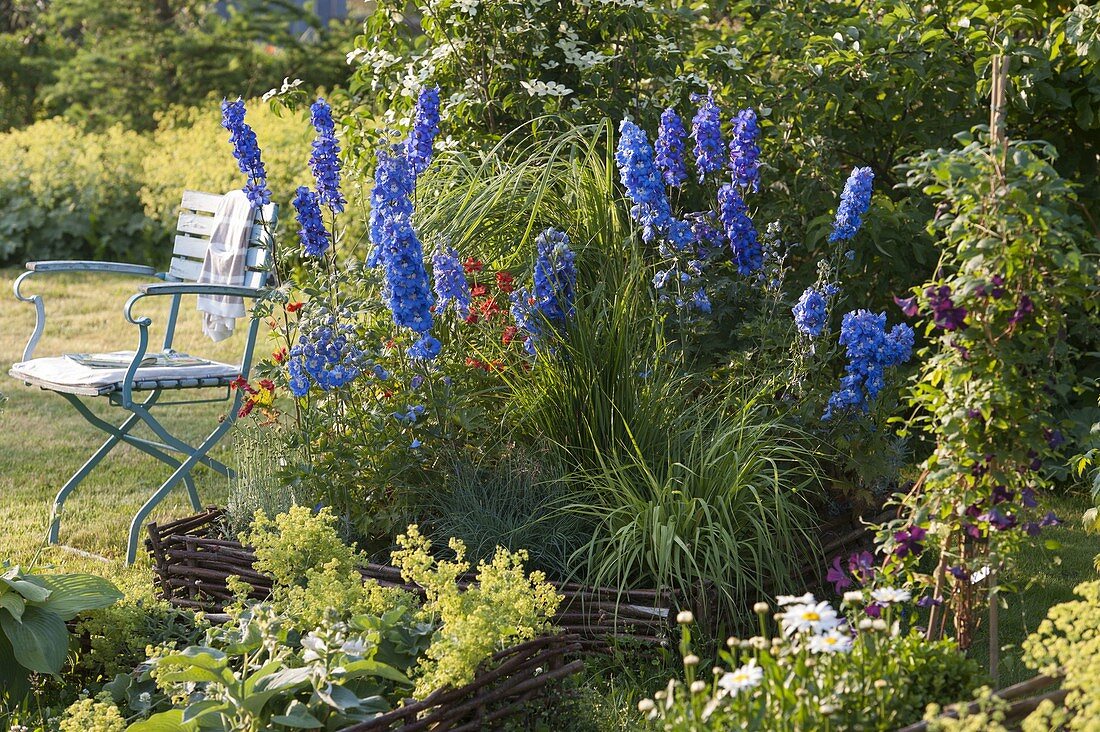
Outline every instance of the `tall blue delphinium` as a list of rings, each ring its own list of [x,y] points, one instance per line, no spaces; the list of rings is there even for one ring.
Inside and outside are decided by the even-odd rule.
[[[440,312],[448,307],[452,307],[459,316],[464,319],[469,315],[469,308],[471,301],[471,293],[462,263],[457,252],[451,247],[438,246],[432,257],[432,267],[434,279],[434,287]]]
[[[621,181],[634,205],[631,208],[631,217],[643,227],[643,240],[649,242],[666,231],[672,221],[671,209],[664,184],[656,165],[653,150],[644,131],[631,121],[623,120],[620,126],[620,137],[615,156],[619,168]]]
[[[828,314],[828,306],[825,294],[812,287],[807,287],[792,310],[797,331],[812,338],[819,337],[826,323]]]
[[[692,95],[692,102],[698,102],[699,106],[692,123],[692,136],[695,141],[694,152],[699,182],[703,182],[707,175],[721,171],[725,165],[724,143],[722,138],[720,110],[714,102],[712,94],[704,95]]]
[[[316,181],[316,189],[320,204],[327,206],[335,213],[343,212],[346,201],[340,191],[340,165],[339,156],[340,150],[336,137],[331,107],[324,99],[318,98],[311,106],[311,123],[318,133],[313,143],[309,164]]]
[[[553,228],[547,228],[536,239],[537,256],[534,269],[533,286],[534,307],[548,321],[553,324],[561,324],[574,313],[574,299],[576,280],[575,256],[570,247],[569,237],[563,232]]]
[[[270,203],[271,192],[267,187],[266,170],[261,158],[261,153],[255,133],[245,121],[245,106],[243,101],[239,99],[235,101],[223,101],[221,106],[223,115],[222,125],[230,134],[230,141],[233,146],[233,154],[238,163],[239,168],[248,178],[248,182],[243,189],[251,202],[258,206]]]
[[[755,111],[750,108],[739,111],[733,121],[733,135],[729,145],[730,166],[734,182],[747,191],[757,192],[759,184],[759,159],[760,151],[757,140],[759,130]]]
[[[414,176],[418,176],[426,170],[432,158],[434,140],[440,131],[439,125],[440,117],[440,106],[439,87],[420,90],[413,116],[412,125],[405,142],[405,154],[412,168]]]
[[[844,315],[841,326],[840,343],[845,346],[848,363],[839,389],[831,395],[822,419],[828,420],[839,414],[854,412],[867,413],[871,403],[885,386],[884,369],[907,362],[911,356],[914,340],[913,330],[905,324],[896,325],[887,333],[885,313],[876,315],[866,310],[857,310]]]
[[[687,166],[685,156],[685,147],[686,131],[681,119],[674,109],[670,107],[663,112],[660,121],[658,135],[655,143],[656,163],[661,171],[665,185],[679,189],[688,178]]]
[[[747,207],[737,187],[731,184],[724,184],[720,189],[718,195],[718,215],[728,237],[738,271],[741,275],[749,275],[762,267],[763,263],[762,249],[754,226],[748,215]]]
[[[829,237],[829,242],[844,241],[852,239],[861,227],[863,217],[870,205],[874,172],[868,167],[854,169],[846,182],[837,211],[832,232]]]
[[[414,179],[411,166],[401,149],[391,151],[380,150],[378,154],[375,189],[372,193],[372,210],[371,233],[378,254],[374,258],[383,265],[385,276],[384,301],[391,311],[394,323],[420,334],[421,338],[408,352],[412,358],[430,359],[439,353],[439,342],[429,335],[433,324],[432,308],[434,301],[424,260],[422,245],[412,225],[410,199]]]
[[[329,233],[323,225],[318,195],[304,186],[297,188],[295,197],[292,202],[296,212],[296,219],[300,227],[298,233],[304,252],[307,256],[320,257],[328,250],[331,242]]]
[[[521,288],[514,291],[511,296],[511,309],[518,330],[525,333],[524,346],[529,354],[536,355],[548,327],[552,329],[560,327],[574,312],[574,301],[576,282],[575,256],[570,247],[570,240],[565,233],[549,227],[536,238],[537,255],[534,270],[534,282],[532,290]]]
[[[411,221],[413,206],[411,195],[415,182],[411,168],[405,160],[403,155],[399,156],[380,150],[375,171],[375,184],[371,194],[371,208],[369,220],[370,241],[374,245],[367,261],[368,267],[374,267],[380,264],[385,254],[384,244],[386,221],[404,220]]]

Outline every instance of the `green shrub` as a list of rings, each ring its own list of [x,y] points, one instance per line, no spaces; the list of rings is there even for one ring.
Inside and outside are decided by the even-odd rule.
[[[0,262],[82,258],[146,261],[158,235],[141,210],[142,159],[149,144],[148,137],[114,126],[100,133],[84,133],[78,127],[56,118],[0,135],[0,249]]]

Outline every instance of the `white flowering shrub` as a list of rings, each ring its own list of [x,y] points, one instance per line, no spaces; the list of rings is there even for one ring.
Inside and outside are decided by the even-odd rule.
[[[498,136],[545,114],[559,114],[572,122],[590,122],[605,116],[619,118],[625,110],[654,121],[663,107],[708,87],[704,66],[726,70],[740,67],[736,50],[719,44],[707,3],[681,7],[644,0],[582,0],[568,3],[508,0],[422,0],[413,4],[388,0],[381,1],[347,60],[356,68],[350,88],[360,103],[355,112],[368,117],[380,116],[387,125],[399,124],[412,105],[421,86],[440,85],[444,112],[458,135]],[[424,35],[417,37],[408,30],[418,23]],[[711,65],[715,56],[730,62]]]

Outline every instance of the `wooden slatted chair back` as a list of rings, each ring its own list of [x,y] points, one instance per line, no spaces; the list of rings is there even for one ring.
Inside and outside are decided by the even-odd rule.
[[[174,243],[172,259],[165,280],[171,282],[197,282],[209,244],[215,213],[222,199],[221,195],[187,190],[183,195]],[[270,231],[274,225],[276,213],[276,204],[269,204],[257,209],[249,241],[249,247],[246,258],[246,271],[243,285],[251,287],[263,287],[267,280],[273,243]]]

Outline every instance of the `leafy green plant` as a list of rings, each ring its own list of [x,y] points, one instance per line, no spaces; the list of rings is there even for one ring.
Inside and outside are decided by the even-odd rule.
[[[0,703],[18,704],[29,690],[29,678],[32,673],[59,675],[69,652],[70,635],[65,623],[85,611],[109,606],[122,598],[122,594],[106,579],[87,574],[32,574],[23,572],[18,566],[9,566],[5,563],[0,579],[0,650]]]
[[[1065,712],[1059,722],[1065,726],[1051,725],[1047,729],[1062,728],[1072,730],[1092,729],[1100,715],[1100,635],[1095,631],[1100,625],[1100,582],[1094,581],[1080,584],[1075,591],[1082,599],[1052,607],[1038,629],[1024,641],[1025,661],[1029,667],[1041,673],[1065,676],[1061,687],[1069,691],[1064,702]],[[1049,706],[1033,713],[1037,723],[1050,722],[1056,710]]]
[[[383,695],[395,685],[409,686],[408,678],[400,671],[376,659],[379,646],[377,635],[364,634],[332,618],[301,638],[300,645],[291,642],[290,629],[270,606],[255,605],[241,615],[237,623],[209,630],[206,644],[161,654],[152,660],[152,674],[158,686],[172,697],[186,700],[183,705],[154,715],[129,727],[132,732],[215,730],[254,732],[278,725],[301,729],[341,729],[390,709]]]
[[[285,615],[292,627],[304,632],[319,625],[330,610],[337,609],[344,619],[363,614],[383,615],[389,610],[413,605],[411,596],[395,588],[383,588],[374,580],[364,581],[357,568],[366,562],[366,557],[343,542],[335,527],[336,519],[330,509],[323,509],[316,514],[306,507],[295,506],[271,519],[257,511],[251,529],[241,537],[243,541],[254,548],[257,556],[255,569],[273,577],[272,605]],[[247,587],[242,587],[241,597],[247,597]]]
[[[416,693],[420,698],[441,687],[459,687],[470,682],[479,666],[494,652],[514,642],[529,639],[548,628],[548,620],[562,600],[540,571],[524,574],[525,551],[511,553],[499,547],[491,562],[479,562],[476,571],[476,583],[462,589],[456,580],[471,568],[465,557],[465,546],[460,540],[450,539],[449,546],[456,556],[453,561],[433,558],[431,542],[413,524],[397,541],[399,547],[392,555],[393,563],[402,570],[402,579],[421,585],[427,597],[420,614],[439,626],[418,668]]]

